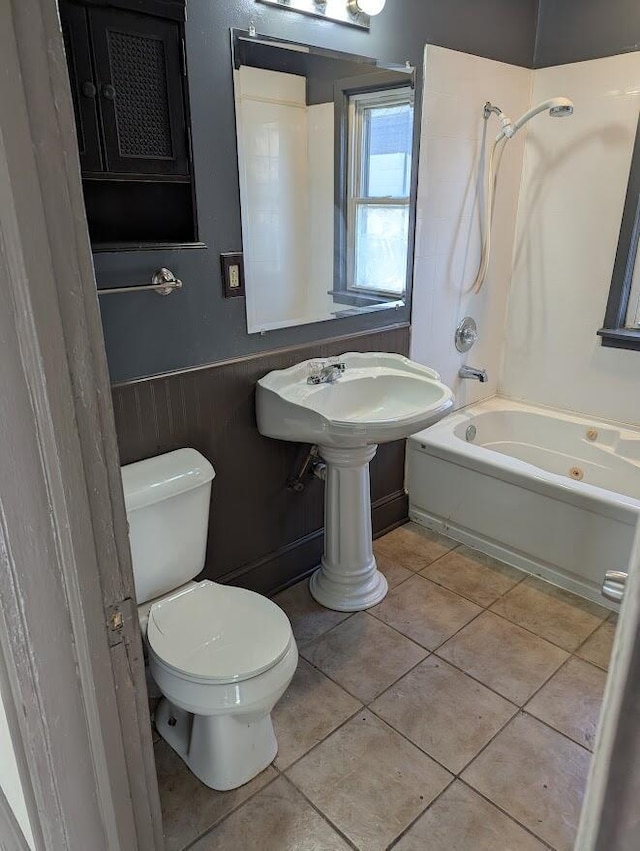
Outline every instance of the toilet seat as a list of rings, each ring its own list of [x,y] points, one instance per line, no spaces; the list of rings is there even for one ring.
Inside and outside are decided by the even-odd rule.
[[[227,684],[250,679],[272,668],[280,662],[290,649],[293,639],[291,626],[285,613],[269,599],[250,591],[205,580],[154,603],[150,609],[147,634],[150,649],[160,662],[183,678],[199,682]]]

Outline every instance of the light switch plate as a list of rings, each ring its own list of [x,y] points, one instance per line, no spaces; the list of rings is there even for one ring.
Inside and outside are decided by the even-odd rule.
[[[243,258],[242,252],[230,252],[221,254],[221,265],[224,289],[224,294],[226,298],[239,297],[244,297],[245,293]]]

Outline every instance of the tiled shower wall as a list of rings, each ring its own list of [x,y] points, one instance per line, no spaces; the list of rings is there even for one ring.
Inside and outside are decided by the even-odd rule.
[[[555,121],[542,116],[529,123],[514,255],[514,265],[505,340],[501,393],[519,399],[639,424],[638,382],[640,353],[602,347],[596,333],[603,322],[617,244],[640,105],[640,52],[546,68],[534,72],[533,103],[561,94],[574,100],[575,110],[573,117]]]
[[[489,100],[515,119],[529,107],[532,70],[429,45],[425,54],[425,75],[418,197],[416,252],[412,320],[412,358],[439,371],[444,382],[454,390],[458,407],[469,404],[497,393],[520,181],[525,137],[522,133],[509,142],[503,157],[494,220],[496,238],[485,285],[479,296],[469,292],[480,260],[479,212],[483,202],[479,165],[488,158],[488,150],[500,127],[494,116],[486,123],[482,117],[483,105]],[[463,316],[471,315],[478,324],[480,339],[469,354],[459,354],[454,347],[454,332]],[[489,380],[486,384],[458,379],[458,370],[463,363],[488,370]]]

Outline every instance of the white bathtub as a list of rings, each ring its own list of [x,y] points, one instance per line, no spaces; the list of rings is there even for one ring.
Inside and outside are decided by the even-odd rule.
[[[637,518],[640,514],[640,429],[598,421],[557,410],[535,407],[497,397],[457,412],[408,440],[408,484],[412,520],[601,604],[616,608],[600,595],[606,569],[627,571]]]

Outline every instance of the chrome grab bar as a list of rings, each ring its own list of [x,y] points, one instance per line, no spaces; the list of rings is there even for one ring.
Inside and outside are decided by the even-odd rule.
[[[624,572],[611,570],[606,572],[601,592],[604,597],[614,602],[621,602],[623,597],[628,574]]]
[[[109,294],[146,291],[152,290],[161,295],[166,296],[183,287],[183,282],[175,277],[174,273],[170,270],[163,267],[155,272],[152,277],[152,283],[144,285],[133,285],[98,289],[97,291],[99,296]]]

